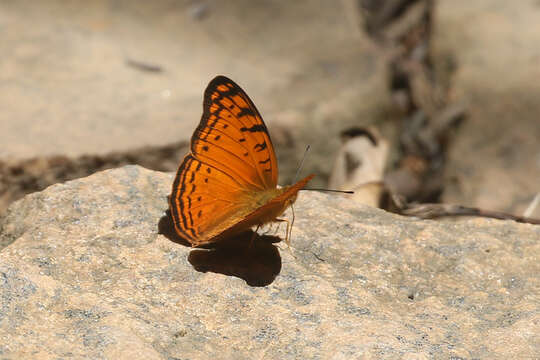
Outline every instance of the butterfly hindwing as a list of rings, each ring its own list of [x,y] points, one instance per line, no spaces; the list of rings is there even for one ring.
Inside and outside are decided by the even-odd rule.
[[[177,232],[192,243],[204,242],[208,238],[216,235],[227,227],[227,217],[236,216],[243,216],[242,211],[243,199],[246,195],[242,184],[238,183],[234,178],[218,169],[212,167],[199,161],[189,154],[184,159],[179,169],[178,174],[173,185],[173,190],[169,199],[172,218]],[[244,212],[250,212],[247,208]]]

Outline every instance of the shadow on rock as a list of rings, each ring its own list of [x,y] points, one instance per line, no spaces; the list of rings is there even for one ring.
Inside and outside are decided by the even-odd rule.
[[[281,241],[280,237],[265,235],[260,235],[250,230],[228,239],[192,250],[187,259],[198,272],[212,272],[240,278],[244,280],[251,286],[266,286],[272,283],[281,270],[281,259],[278,249],[274,244]],[[161,218],[158,225],[159,233],[165,236],[172,241],[185,246],[191,246],[189,242],[176,234],[168,210],[166,216]]]
[[[251,286],[265,286],[271,284],[281,269],[281,258],[278,249],[273,243],[281,241],[278,237],[257,234],[252,231],[249,231],[227,240],[210,249],[194,249],[189,255],[188,260],[194,267],[198,271],[205,272],[209,271],[242,278]],[[254,236],[253,244],[251,242],[252,236]]]

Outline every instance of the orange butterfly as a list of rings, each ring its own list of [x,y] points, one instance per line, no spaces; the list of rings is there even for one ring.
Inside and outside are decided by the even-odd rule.
[[[223,76],[217,76],[207,86],[204,96],[202,120],[191,138],[191,153],[187,154],[177,172],[169,199],[170,209],[176,232],[195,246],[212,243],[261,225],[272,222],[287,221],[277,218],[295,201],[298,193],[315,175],[310,175],[293,185],[277,189],[278,166],[273,146],[267,129],[257,109],[246,93],[233,81]],[[287,227],[287,241],[289,232]]]

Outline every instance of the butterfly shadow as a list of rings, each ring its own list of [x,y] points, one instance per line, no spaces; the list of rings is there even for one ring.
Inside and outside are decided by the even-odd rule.
[[[188,260],[195,270],[202,272],[214,272],[243,279],[248,285],[256,287],[266,286],[272,283],[281,270],[281,257],[275,244],[281,241],[280,237],[268,235],[261,235],[251,230],[209,245],[193,249],[188,256]],[[166,215],[161,218],[158,225],[159,233],[176,243],[191,247],[190,243],[175,232],[170,214],[167,209]]]

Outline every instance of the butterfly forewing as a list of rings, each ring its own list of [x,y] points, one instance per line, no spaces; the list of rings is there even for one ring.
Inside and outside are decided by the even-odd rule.
[[[231,80],[222,76],[218,76],[210,82],[205,92],[202,119],[192,138],[191,149],[194,157],[232,175],[240,181],[246,184],[246,188],[255,188],[264,189],[275,188],[277,184],[278,168],[273,146],[264,123],[253,103],[242,89]]]

